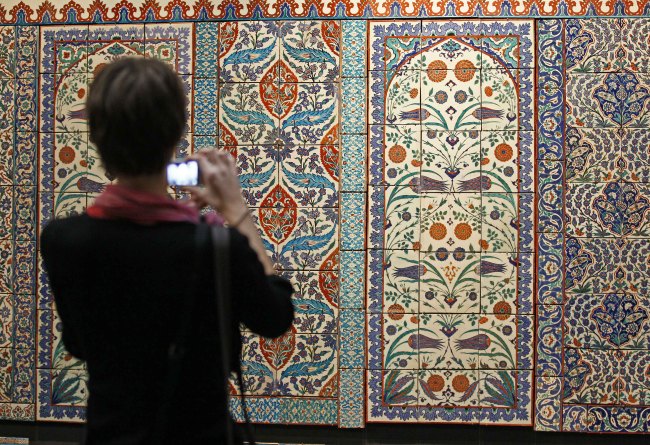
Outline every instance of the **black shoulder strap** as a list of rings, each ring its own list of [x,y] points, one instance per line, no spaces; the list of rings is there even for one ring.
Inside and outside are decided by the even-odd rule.
[[[227,384],[227,379],[230,374],[231,357],[233,357],[231,350],[233,343],[231,336],[232,332],[231,325],[231,301],[230,260],[229,256],[230,250],[230,239],[228,229],[212,225],[212,238],[214,247],[215,279],[219,332],[222,354],[222,367],[225,378],[224,384]],[[238,357],[234,364],[237,381],[242,394],[241,403],[244,417],[246,437],[250,445],[255,445],[250,426],[250,422],[246,406],[245,393],[242,376],[241,363]],[[232,424],[227,417],[227,432],[228,444],[234,443]]]

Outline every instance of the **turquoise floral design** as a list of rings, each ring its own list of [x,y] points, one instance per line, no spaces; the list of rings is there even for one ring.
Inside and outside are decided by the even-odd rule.
[[[629,183],[610,183],[605,188],[602,194],[593,201],[593,206],[596,211],[601,223],[607,228],[617,235],[624,236],[628,235],[639,229],[644,222],[645,215],[650,208],[650,200],[639,193],[637,186]]]
[[[610,120],[619,125],[625,125],[634,120],[645,116],[644,110],[646,102],[650,96],[648,88],[641,86],[635,74],[627,72],[622,73],[611,73],[607,75],[604,84],[594,90],[594,96],[597,100],[602,111]]]
[[[638,302],[636,298],[630,293],[620,293],[607,295],[602,304],[593,311],[591,317],[596,321],[598,330],[601,336],[608,340],[612,344],[619,347],[627,343],[639,334],[642,326],[648,318],[647,311],[642,308],[637,308]]]

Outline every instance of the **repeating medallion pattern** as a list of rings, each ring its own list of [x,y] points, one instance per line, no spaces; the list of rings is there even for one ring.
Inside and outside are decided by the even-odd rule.
[[[527,196],[532,190],[521,173],[532,169],[531,101],[532,89],[532,22],[521,22],[515,25],[497,22],[422,22],[370,23],[369,33],[371,94],[369,98],[371,129],[369,153],[370,233],[370,272],[368,286],[368,421],[511,423],[531,424],[532,350],[528,342],[533,336],[532,286],[531,273],[532,200]]]
[[[541,86],[547,78],[557,80],[544,115],[539,115],[541,126],[565,130],[559,147],[540,139],[538,172],[540,223],[539,245],[542,252],[538,259],[538,374],[545,376],[537,384],[536,428],[543,430],[604,432],[648,432],[648,399],[638,390],[648,386],[648,315],[650,308],[647,297],[648,219],[649,192],[644,167],[646,157],[644,142],[649,130],[649,114],[647,64],[631,33],[647,25],[647,20],[614,19],[606,20],[545,21],[541,29],[540,51],[549,56],[541,62],[538,80]],[[550,51],[564,45],[565,52]]]
[[[340,22],[335,21],[279,22],[226,22],[212,25],[218,28],[218,43],[214,48],[218,53],[218,145],[232,153],[241,174],[240,181],[267,248],[280,273],[291,281],[296,290],[293,299],[297,317],[290,331],[279,339],[271,340],[244,333],[244,382],[252,403],[261,403],[270,396],[278,397],[277,406],[283,423],[338,424],[338,409],[318,418],[301,411],[301,402],[309,400],[315,410],[324,410],[339,398],[339,333],[342,317],[339,307],[340,279],[340,155],[341,133],[339,124],[341,36]],[[211,31],[207,24],[201,30],[202,35]],[[262,418],[261,422],[273,422],[271,418]]]
[[[455,422],[531,425],[546,431],[647,432],[650,424],[650,271],[650,56],[648,30],[650,9],[646,2],[457,2],[384,5],[380,2],[236,2],[189,1],[53,2],[6,0],[0,8],[0,40],[0,420],[84,421],[87,392],[86,366],[68,353],[61,341],[60,322],[37,250],[40,230],[50,219],[82,212],[112,179],[101,167],[97,151],[88,138],[85,105],[89,84],[106,63],[120,57],[158,57],[179,72],[187,90],[188,129],[178,148],[179,155],[216,146],[233,154],[246,198],[276,268],[295,285],[296,320],[289,332],[274,341],[243,332],[243,363],[247,402],[254,422],[362,427],[365,422]],[[230,402],[234,415],[241,416],[241,399],[233,385]],[[539,16],[584,16],[588,18],[530,20]],[[471,17],[507,15],[504,20]]]

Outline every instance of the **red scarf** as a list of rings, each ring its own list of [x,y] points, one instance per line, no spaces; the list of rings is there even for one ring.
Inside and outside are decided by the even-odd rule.
[[[201,216],[198,210],[184,202],[160,195],[136,190],[112,183],[96,198],[94,205],[87,208],[86,212],[90,217],[98,219],[123,219],[144,225],[152,225],[159,222],[189,222],[197,224],[201,221]],[[213,212],[204,215],[204,221],[209,224],[223,224],[223,219]]]

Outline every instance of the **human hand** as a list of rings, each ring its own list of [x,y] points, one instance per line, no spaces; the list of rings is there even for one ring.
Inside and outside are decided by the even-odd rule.
[[[209,205],[219,212],[231,224],[240,220],[244,212],[249,212],[242,194],[234,160],[229,153],[217,150],[199,152],[191,157],[198,161],[204,187],[187,187],[186,190],[190,191],[192,203],[199,208]]]

